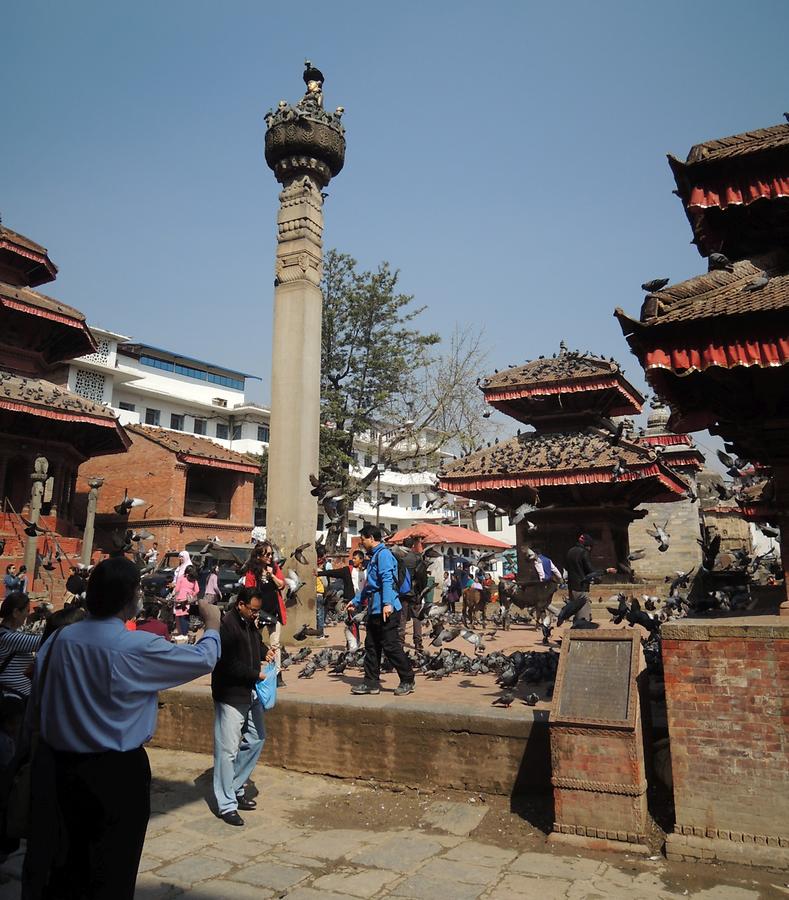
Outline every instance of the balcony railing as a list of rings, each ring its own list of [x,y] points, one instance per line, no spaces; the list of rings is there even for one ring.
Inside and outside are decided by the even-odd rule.
[[[217,519],[230,519],[230,501],[201,500],[186,498],[184,509],[184,516],[189,517],[193,517]]]

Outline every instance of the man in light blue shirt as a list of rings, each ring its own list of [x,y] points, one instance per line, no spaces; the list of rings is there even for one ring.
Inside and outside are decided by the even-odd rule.
[[[158,691],[182,684],[212,671],[220,655],[219,609],[203,601],[199,607],[206,626],[205,637],[195,645],[176,645],[152,633],[127,631],[124,623],[138,611],[140,575],[136,566],[123,556],[103,560],[92,572],[85,596],[89,617],[53,634],[37,657],[32,697],[36,696],[43,675],[41,694],[41,733],[45,753],[51,758],[58,804],[67,836],[71,836],[64,865],[51,871],[49,882],[66,896],[133,900],[137,871],[150,812],[150,769],[143,745],[151,739],[156,726]],[[34,800],[34,819],[26,866],[27,875],[39,875],[35,861],[36,813]],[[46,776],[46,764],[34,767],[34,796],[36,776]]]
[[[399,636],[399,623],[402,609],[398,593],[398,564],[392,553],[381,541],[381,530],[367,523],[360,532],[360,544],[370,557],[367,569],[367,579],[363,588],[347,606],[348,612],[357,611],[362,601],[366,599],[368,611],[366,622],[364,681],[350,690],[354,694],[380,694],[380,666],[382,651],[386,654],[400,677],[400,683],[393,693],[398,696],[412,693],[414,689],[414,673]]]

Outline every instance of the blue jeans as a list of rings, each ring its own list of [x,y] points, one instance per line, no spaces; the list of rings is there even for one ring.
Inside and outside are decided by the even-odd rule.
[[[316,595],[316,628],[319,634],[323,634],[325,625],[325,613],[326,609],[325,594],[320,593]]]
[[[265,739],[264,711],[256,696],[249,704],[239,705],[215,702],[214,743],[214,765],[213,788],[220,816],[237,809],[239,797],[243,797],[243,786],[250,776],[260,756]]]

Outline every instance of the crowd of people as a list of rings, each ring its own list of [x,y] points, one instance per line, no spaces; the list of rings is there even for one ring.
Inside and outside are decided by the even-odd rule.
[[[5,581],[6,596],[0,605],[0,801],[7,796],[20,761],[32,758],[34,786],[24,872],[25,897],[132,897],[149,814],[150,771],[144,748],[155,730],[158,692],[210,673],[214,715],[213,796],[216,814],[231,827],[245,825],[240,813],[256,808],[246,789],[265,742],[264,709],[257,688],[273,667],[281,688],[281,630],[287,622],[289,583],[271,542],[256,543],[244,564],[238,566],[235,598],[222,616],[222,591],[215,566],[200,574],[187,551],[182,550],[168,586],[171,627],[161,616],[161,604],[144,598],[140,575],[158,560],[158,547],[146,554],[143,567],[121,555],[102,560],[89,571],[74,566],[66,584],[66,604],[32,629],[27,626],[37,615],[23,589],[25,573],[8,566]],[[438,601],[452,611],[466,590],[488,591],[491,584],[482,570],[468,563],[444,573],[442,556],[426,551],[419,537],[407,538],[400,549],[387,547],[378,528],[368,523],[360,532],[358,549],[330,564],[321,546],[317,546],[315,626],[300,630],[320,640],[326,637],[326,598],[341,596],[346,650],[358,651],[364,626],[364,680],[350,689],[354,695],[379,694],[382,657],[384,653],[399,677],[396,697],[414,692],[414,669],[404,646],[410,630],[414,649],[422,650],[424,606]],[[571,614],[578,620],[587,615],[591,538],[583,534],[567,559]],[[533,554],[535,573],[540,580],[556,579],[559,570],[545,554]],[[197,634],[183,641],[195,613],[202,622]],[[0,852],[14,847],[14,836],[0,836]]]

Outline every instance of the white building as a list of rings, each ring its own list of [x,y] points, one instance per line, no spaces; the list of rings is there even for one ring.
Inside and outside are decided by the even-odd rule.
[[[90,326],[99,348],[96,353],[76,359],[69,366],[68,387],[79,395],[114,408],[122,424],[144,424],[202,435],[234,451],[260,454],[268,447],[270,414],[268,409],[245,399],[245,380],[257,377],[132,340],[126,336]]]

